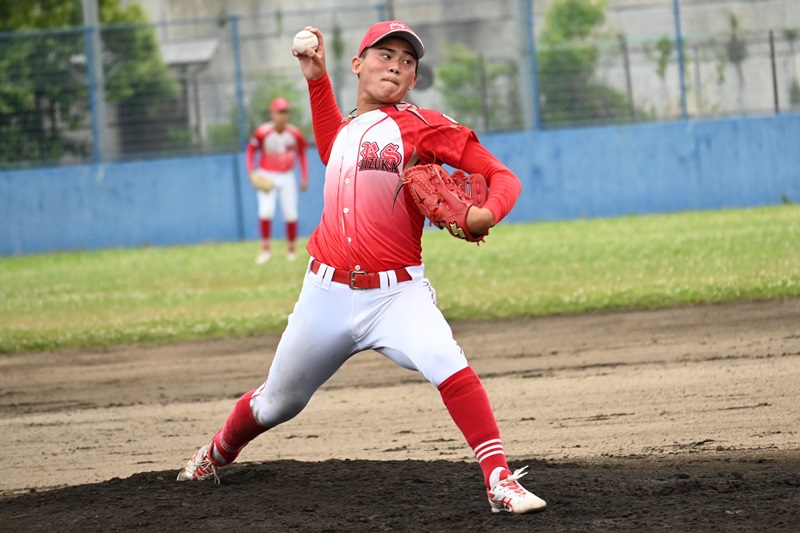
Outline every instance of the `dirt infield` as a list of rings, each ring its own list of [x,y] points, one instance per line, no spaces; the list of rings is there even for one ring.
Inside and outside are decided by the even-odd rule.
[[[260,437],[243,452],[238,463],[222,472],[222,484],[174,482],[178,469],[224,420],[235,399],[264,379],[278,337],[249,338],[172,346],[126,347],[103,351],[12,355],[0,358],[0,443],[3,454],[0,488],[0,531],[225,531],[244,528],[267,531],[798,531],[800,520],[800,299],[786,301],[454,324],[454,333],[490,392],[513,468],[531,465],[524,484],[550,503],[547,512],[530,516],[492,515],[485,499],[479,469],[432,386],[371,352],[356,357],[323,387],[300,416]]]

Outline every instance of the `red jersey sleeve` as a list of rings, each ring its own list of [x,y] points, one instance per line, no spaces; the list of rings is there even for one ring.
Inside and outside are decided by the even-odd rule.
[[[327,74],[321,78],[307,81],[309,92],[314,133],[318,151],[323,163],[327,165],[335,138],[343,122],[343,116],[337,104],[329,76]]]
[[[486,179],[489,189],[489,196],[484,207],[490,210],[494,217],[495,223],[499,223],[512,209],[521,193],[521,183],[518,177],[492,154],[473,136],[468,140],[457,167],[470,174],[475,173],[482,174]]]
[[[258,150],[260,150],[261,144],[263,140],[263,129],[260,125],[252,134],[246,148],[246,163],[248,172],[252,172],[255,167],[255,155]]]

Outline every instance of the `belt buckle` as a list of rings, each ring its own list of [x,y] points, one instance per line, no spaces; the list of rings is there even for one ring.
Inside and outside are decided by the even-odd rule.
[[[357,276],[362,275],[366,276],[369,273],[362,271],[350,271],[349,282],[349,287],[354,290],[365,290],[369,287],[359,287],[355,286],[355,280]]]

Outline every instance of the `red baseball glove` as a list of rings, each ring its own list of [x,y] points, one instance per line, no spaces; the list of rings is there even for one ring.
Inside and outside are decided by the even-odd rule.
[[[482,207],[488,196],[488,188],[484,177],[479,174],[468,175],[461,170],[455,170],[451,176],[442,166],[434,164],[412,166],[401,175],[401,180],[420,212],[439,228],[446,229],[455,237],[472,242],[483,242],[486,235],[472,235],[468,229],[466,222],[467,213],[472,206]]]

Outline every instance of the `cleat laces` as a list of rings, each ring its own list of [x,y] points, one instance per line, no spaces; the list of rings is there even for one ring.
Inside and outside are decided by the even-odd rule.
[[[516,497],[524,497],[529,493],[526,489],[520,485],[517,481],[526,475],[527,465],[523,468],[516,470],[505,479],[499,481],[492,487],[491,491],[493,495],[493,500],[501,502],[505,504],[508,503]]]
[[[510,475],[506,479],[506,481],[517,481],[529,473],[527,471],[528,465],[516,470]]]
[[[523,468],[516,470],[506,478],[501,480],[494,484],[488,492],[490,504],[493,512],[509,511],[517,514],[543,510],[546,506],[546,502],[525,489],[518,481],[527,474],[527,465]]]
[[[187,473],[192,477],[198,480],[202,480],[211,477],[213,478],[214,483],[219,484],[220,480],[217,473],[217,467],[207,458],[196,464],[187,467]]]
[[[217,471],[220,467],[213,462],[209,456],[210,444],[200,448],[179,474],[178,481],[191,480],[203,480],[213,478],[214,483],[219,484],[220,480]]]

